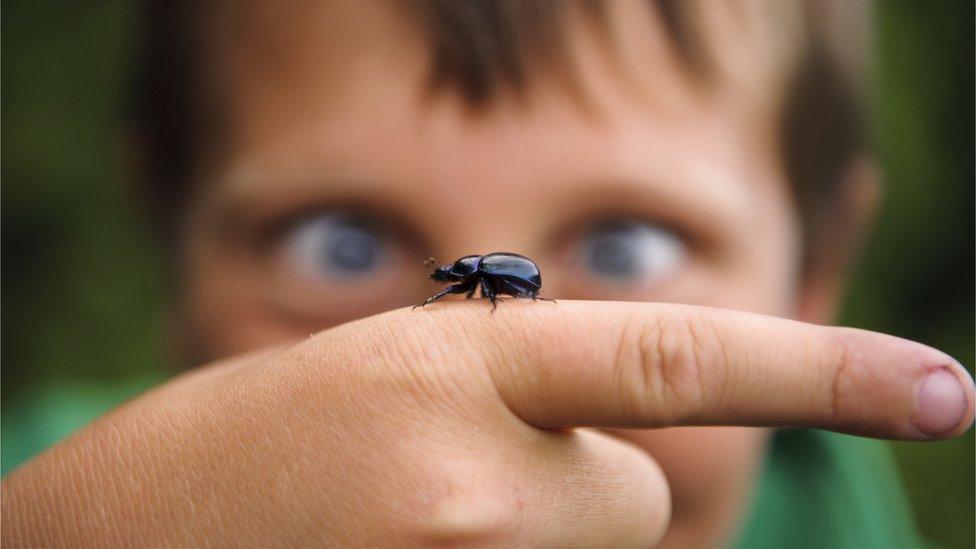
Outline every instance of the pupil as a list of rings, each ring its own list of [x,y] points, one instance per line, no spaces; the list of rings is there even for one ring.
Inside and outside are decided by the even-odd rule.
[[[595,271],[609,276],[620,277],[630,276],[636,269],[636,259],[625,233],[620,231],[599,236],[592,245],[589,261],[590,267]]]
[[[336,270],[343,271],[359,272],[368,270],[374,267],[378,260],[380,243],[376,236],[362,228],[347,224],[340,221],[334,227],[324,251],[326,264]]]

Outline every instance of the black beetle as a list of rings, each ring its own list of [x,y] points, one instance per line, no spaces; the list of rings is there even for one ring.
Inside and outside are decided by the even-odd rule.
[[[422,307],[449,294],[467,294],[466,298],[471,298],[480,286],[482,295],[492,302],[492,311],[497,307],[498,295],[503,294],[519,298],[554,300],[538,297],[542,284],[539,268],[533,261],[521,255],[507,252],[497,252],[484,255],[471,255],[460,258],[452,265],[437,265],[432,257],[423,264],[432,271],[429,278],[438,281],[455,283],[415,307]]]

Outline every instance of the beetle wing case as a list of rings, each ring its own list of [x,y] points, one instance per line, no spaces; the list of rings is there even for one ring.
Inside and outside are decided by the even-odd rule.
[[[503,252],[499,252],[482,256],[478,269],[487,275],[502,277],[518,282],[522,285],[527,284],[533,286],[537,289],[541,288],[542,283],[541,276],[538,266],[531,260],[518,254]]]

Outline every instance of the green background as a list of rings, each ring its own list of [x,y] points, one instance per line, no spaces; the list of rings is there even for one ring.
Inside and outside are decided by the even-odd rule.
[[[133,60],[135,4],[119,1],[72,2],[8,0],[2,4],[2,300],[2,396],[3,470],[8,470],[32,451],[22,440],[50,441],[89,419],[57,417],[58,408],[101,410],[125,397],[133,383],[147,386],[165,374],[166,266],[125,181],[118,128],[122,116],[129,68]],[[856,275],[841,323],[886,332],[931,344],[952,354],[971,369],[974,359],[974,24],[973,2],[880,2],[876,11],[877,62],[873,73],[872,102],[876,148],[888,182],[882,216]],[[893,443],[923,535],[946,546],[972,548],[974,541],[974,441],[972,429],[963,439],[929,444]],[[84,402],[85,388],[118,389],[114,401]]]

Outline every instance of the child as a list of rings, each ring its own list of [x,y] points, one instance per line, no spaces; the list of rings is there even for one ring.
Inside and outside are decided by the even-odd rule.
[[[535,546],[899,546],[915,542],[879,448],[862,439],[804,430],[774,432],[768,427],[816,427],[869,436],[922,440],[956,437],[973,422],[973,382],[955,361],[932,348],[880,334],[817,325],[830,321],[848,263],[871,210],[875,180],[858,121],[858,13],[851,3],[638,3],[376,2],[285,4],[279,2],[163,3],[153,11],[136,119],[153,197],[179,266],[181,324],[188,365],[204,365],[128,403],[12,473],[3,483],[3,542],[8,545],[227,545],[232,546],[473,544]],[[494,313],[480,300],[413,306],[437,290],[419,267],[430,254],[449,264],[462,255],[519,252],[540,264],[545,301],[505,299]]]

